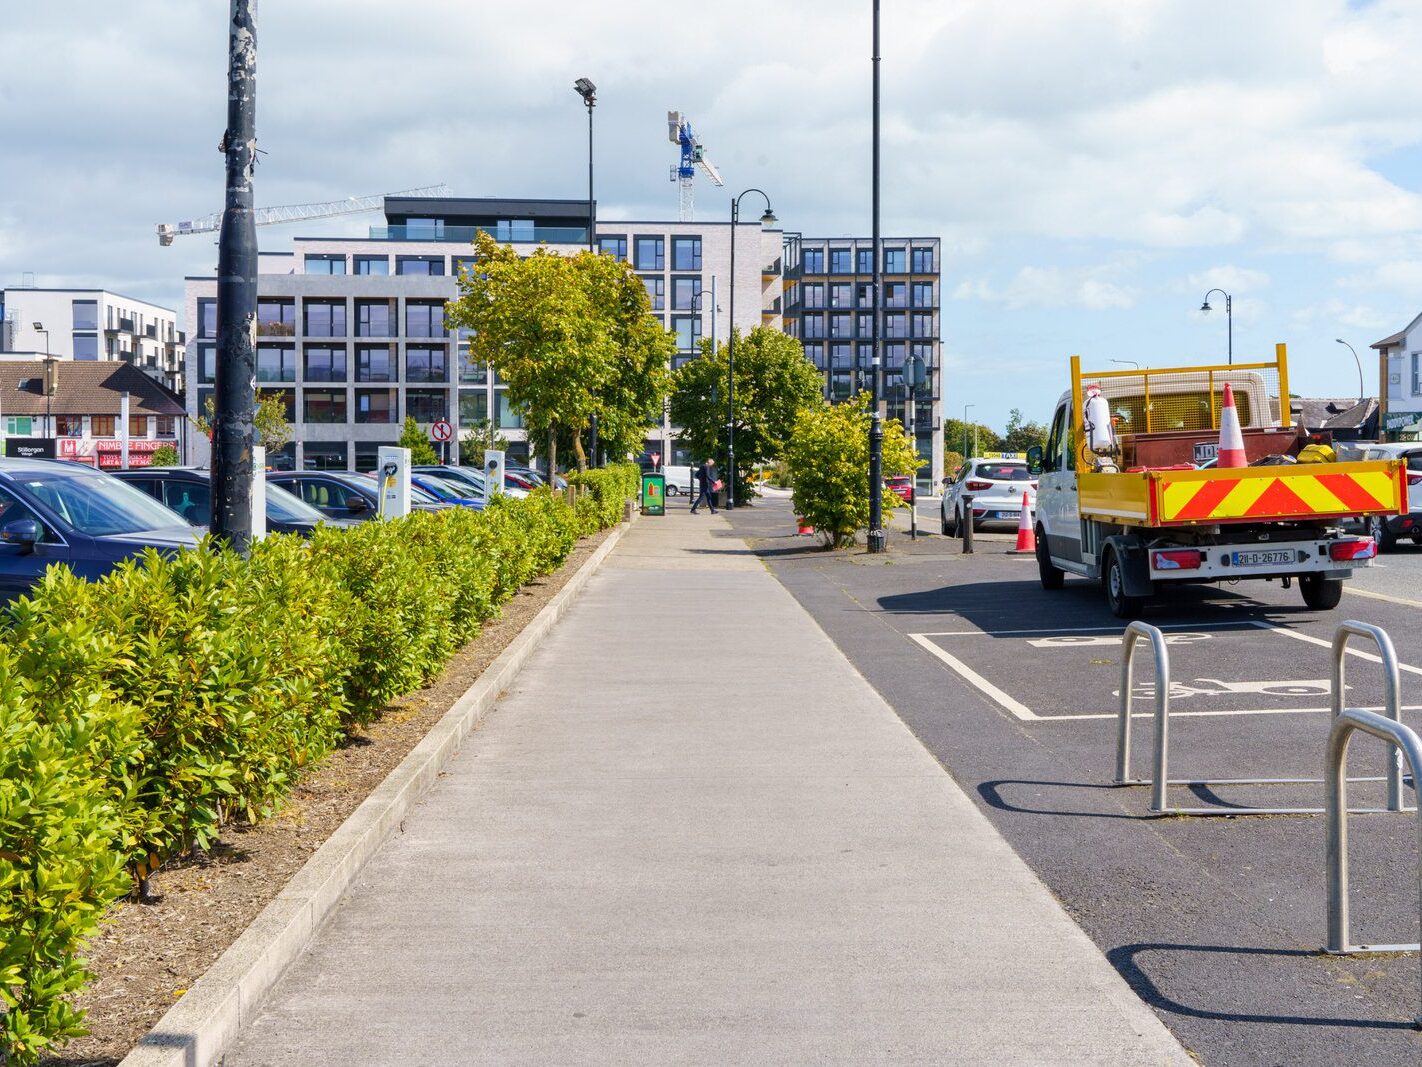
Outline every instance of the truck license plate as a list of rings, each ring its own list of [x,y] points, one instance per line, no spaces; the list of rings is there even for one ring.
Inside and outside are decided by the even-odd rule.
[[[1245,551],[1232,553],[1232,565],[1238,567],[1246,567],[1280,565],[1287,565],[1295,562],[1295,553],[1291,550],[1286,551],[1277,550],[1273,551]]]

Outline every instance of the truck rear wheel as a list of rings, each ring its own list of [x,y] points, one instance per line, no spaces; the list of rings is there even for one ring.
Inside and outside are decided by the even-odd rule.
[[[1108,605],[1115,616],[1122,619],[1134,619],[1140,616],[1145,606],[1146,598],[1127,595],[1125,591],[1125,578],[1118,554],[1115,550],[1108,550],[1102,572],[1102,581]]]
[[[1057,567],[1051,562],[1045,534],[1040,524],[1036,529],[1035,537],[1036,541],[1035,553],[1039,568],[1040,581],[1044,590],[1058,590],[1063,587],[1065,575],[1064,571]]]
[[[1306,606],[1312,610],[1327,610],[1335,608],[1340,603],[1343,586],[1342,579],[1331,579],[1317,573],[1300,576],[1299,585]]]

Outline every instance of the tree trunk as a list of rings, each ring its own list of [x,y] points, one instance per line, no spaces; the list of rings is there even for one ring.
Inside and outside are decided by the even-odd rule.
[[[588,463],[586,454],[581,439],[581,430],[573,432],[572,442],[577,459],[577,463],[579,472],[586,471]]]
[[[549,426],[548,435],[548,469],[550,484],[557,469],[556,423]]]

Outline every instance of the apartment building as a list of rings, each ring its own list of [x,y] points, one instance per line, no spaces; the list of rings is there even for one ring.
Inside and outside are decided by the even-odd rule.
[[[442,418],[464,427],[488,419],[510,442],[514,455],[529,456],[523,420],[494,371],[469,360],[467,338],[444,324],[443,303],[458,296],[456,276],[472,259],[471,241],[480,230],[528,252],[542,244],[569,254],[588,245],[589,211],[587,200],[391,197],[385,203],[386,222],[362,238],[298,238],[290,255],[262,255],[258,284],[257,386],[281,396],[294,429],[294,442],[267,459],[277,467],[299,469],[373,469],[378,447],[395,443],[407,415],[425,428]],[[678,364],[693,355],[701,335],[713,327],[722,339],[730,328],[730,223],[599,220],[594,231],[597,248],[632,264],[648,291],[654,315],[678,336]],[[747,222],[736,227],[736,325],[743,331],[761,324],[782,326],[781,232]],[[214,277],[186,278],[185,312],[192,336],[186,404],[191,415],[201,413],[214,389],[216,361],[216,282]],[[190,461],[206,463],[209,444],[199,436],[191,442]],[[671,430],[649,426],[648,447],[661,449]]]
[[[0,352],[16,353],[16,358],[39,356],[78,361],[120,360],[130,364],[173,391],[182,391],[185,360],[185,334],[177,329],[176,311],[103,289],[57,289],[18,287],[0,291]]]
[[[807,357],[823,375],[826,398],[841,402],[869,389],[874,341],[874,246],[871,238],[813,238],[794,233],[785,235],[783,265],[784,331],[801,340]],[[928,385],[917,394],[912,420],[918,450],[925,463],[918,476],[936,487],[943,475],[941,318],[941,239],[925,238],[881,238],[883,299],[882,303],[883,413],[909,426],[908,395],[901,372],[909,355],[923,358],[928,372]]]

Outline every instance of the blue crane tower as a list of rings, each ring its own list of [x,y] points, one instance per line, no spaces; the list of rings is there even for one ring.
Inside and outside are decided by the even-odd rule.
[[[694,179],[697,166],[717,186],[723,186],[724,182],[718,170],[706,157],[704,147],[696,137],[688,119],[680,111],[669,111],[667,116],[669,141],[680,146],[680,163],[671,167],[670,180],[678,182],[680,187],[680,222],[693,221],[694,203]]]

